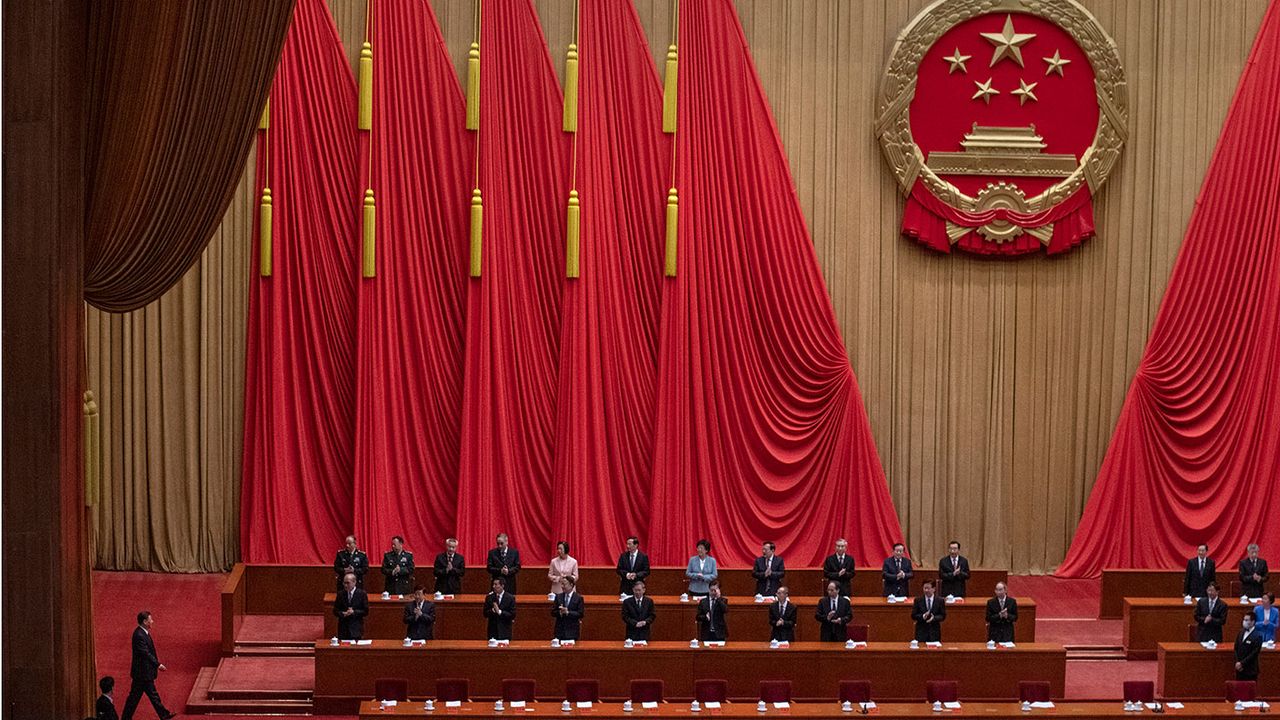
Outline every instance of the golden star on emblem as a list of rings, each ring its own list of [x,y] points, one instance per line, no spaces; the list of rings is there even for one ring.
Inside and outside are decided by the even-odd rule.
[[[974,82],[978,89],[971,98],[971,100],[982,99],[985,103],[989,105],[991,96],[999,94],[999,91],[992,87],[992,79],[990,78],[984,82]]]
[[[962,55],[956,46],[952,56],[942,58],[946,61],[950,63],[949,74],[953,74],[958,69],[962,72],[967,74],[967,68],[965,64],[972,56],[968,55]]]
[[[1011,15],[1007,15],[1006,20],[1001,33],[980,33],[981,36],[991,42],[995,48],[990,66],[994,66],[998,62],[1005,57],[1010,57],[1021,67],[1025,68],[1020,47],[1037,36],[1029,33],[1016,33],[1014,27]]]
[[[1070,60],[1061,58],[1060,51],[1055,50],[1054,56],[1042,58],[1048,65],[1045,74],[1047,76],[1052,73],[1056,72],[1060,77],[1064,77],[1064,66],[1072,61]]]
[[[1034,93],[1034,89],[1038,83],[1032,83],[1028,85],[1024,80],[1019,79],[1020,88],[1012,91],[1012,95],[1018,95],[1020,100],[1020,105],[1024,105],[1027,100],[1038,102],[1038,99]]]

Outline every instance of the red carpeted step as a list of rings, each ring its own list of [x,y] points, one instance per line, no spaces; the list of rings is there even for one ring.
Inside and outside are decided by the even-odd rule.
[[[316,639],[324,636],[324,616],[314,615],[245,615],[235,641],[238,646],[313,647]]]
[[[298,700],[310,701],[314,688],[314,658],[237,656],[221,659],[208,689],[208,694],[211,699]]]

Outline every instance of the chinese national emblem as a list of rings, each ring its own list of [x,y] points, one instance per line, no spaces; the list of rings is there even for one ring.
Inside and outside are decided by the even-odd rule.
[[[1102,186],[1118,159],[1126,134],[1127,103],[1125,81],[1116,46],[1087,11],[1073,0],[940,0],[922,11],[900,35],[890,58],[880,94],[876,135],[906,197],[902,232],[929,247],[945,253],[956,247],[975,254],[1012,256],[1044,251],[1049,254],[1064,252],[1095,234],[1091,198]]]

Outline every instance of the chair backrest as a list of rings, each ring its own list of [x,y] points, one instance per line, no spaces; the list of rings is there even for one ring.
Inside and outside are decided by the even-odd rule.
[[[1138,702],[1149,703],[1154,702],[1154,683],[1151,681],[1123,681],[1123,699],[1128,702]]]
[[[633,703],[654,702],[663,702],[665,685],[662,679],[632,679],[630,686],[630,698]]]
[[[465,678],[441,678],[437,680],[436,689],[436,699],[441,702],[460,701],[465,702],[469,700],[469,680]]]
[[[712,702],[726,702],[728,685],[727,681],[722,679],[697,679],[694,688],[695,699],[701,703]]]
[[[1026,702],[1048,702],[1051,698],[1051,687],[1048,681],[1025,681],[1019,681],[1019,700]]]
[[[374,689],[375,700],[394,700],[398,702],[408,701],[408,680],[403,678],[375,678]]]
[[[867,680],[842,680],[839,685],[839,698],[840,702],[862,703],[871,702],[871,682]]]
[[[790,702],[792,685],[791,681],[787,680],[764,680],[760,682],[760,699],[768,703],[781,702]]]
[[[1229,597],[1239,598],[1243,593],[1243,588],[1242,583],[1238,580],[1231,580],[1229,583]]]
[[[866,624],[848,624],[846,627],[846,635],[848,640],[852,640],[856,642],[868,642],[869,626]]]
[[[1229,702],[1246,701],[1254,701],[1256,698],[1257,690],[1255,681],[1226,681],[1226,699]]]
[[[536,682],[532,679],[504,679],[502,682],[502,697],[505,702],[516,702],[521,701],[528,702],[536,700]]]
[[[597,702],[599,699],[599,681],[595,679],[568,679],[566,682],[566,699],[572,703],[585,702]]]
[[[1199,625],[1191,622],[1188,626],[1188,642],[1199,642]]]
[[[956,702],[958,699],[958,685],[957,681],[951,680],[932,680],[927,682],[926,687],[926,693],[928,702]]]

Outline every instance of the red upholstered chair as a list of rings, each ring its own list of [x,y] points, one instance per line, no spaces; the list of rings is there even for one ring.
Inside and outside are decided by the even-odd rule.
[[[374,700],[393,700],[399,702],[408,701],[408,680],[401,678],[377,678],[374,684]]]
[[[852,640],[856,642],[867,642],[868,636],[869,626],[865,624],[848,624],[846,627],[846,635],[848,640]]]
[[[760,682],[760,692],[759,699],[767,703],[784,702],[790,702],[791,698],[792,683],[788,680],[765,680]]]
[[[505,702],[520,702],[518,701],[530,702],[536,700],[536,682],[532,679],[504,679],[502,682],[502,697]]]
[[[665,685],[662,679],[632,679],[630,686],[630,698],[633,703],[654,702],[663,702]]]
[[[932,680],[927,682],[925,689],[928,703],[941,702],[945,703],[958,701],[958,683],[953,680]]]
[[[1023,702],[1047,702],[1051,700],[1051,687],[1049,681],[1019,681],[1019,700]]]
[[[863,703],[871,702],[871,682],[866,680],[845,680],[840,682],[839,687],[839,702]]]
[[[1190,623],[1188,626],[1188,642],[1200,642],[1199,637],[1199,626],[1195,623]]]
[[[727,702],[727,696],[728,684],[726,680],[720,679],[699,679],[695,681],[694,691],[695,699],[701,703],[712,702]]]
[[[441,678],[437,680],[436,689],[436,700],[442,702],[460,701],[463,702],[469,701],[469,680],[465,678]]]
[[[1257,689],[1255,681],[1226,681],[1226,700],[1233,703],[1239,701],[1243,701],[1250,702],[1256,700]]]
[[[1127,702],[1135,702],[1149,703],[1154,702],[1154,683],[1150,681],[1123,681],[1123,699]]]
[[[599,681],[595,679],[567,679],[566,684],[565,695],[567,700],[572,703],[585,702],[599,702]]]

